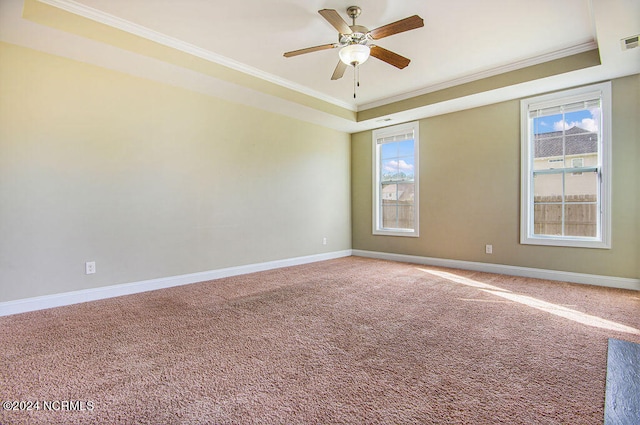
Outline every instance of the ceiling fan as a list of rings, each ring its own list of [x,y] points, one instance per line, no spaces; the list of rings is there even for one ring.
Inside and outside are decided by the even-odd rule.
[[[352,25],[348,25],[335,9],[322,9],[317,12],[338,30],[338,42],[300,49],[284,53],[284,57],[290,57],[322,50],[340,48],[339,55],[340,59],[332,75],[331,80],[340,79],[349,65],[356,68],[367,60],[370,55],[398,68],[402,69],[409,65],[410,59],[376,45],[372,44],[373,41],[396,34],[425,26],[422,18],[416,15],[371,30],[355,23],[356,18],[360,16],[362,10],[357,6],[349,6],[346,13],[352,20]]]

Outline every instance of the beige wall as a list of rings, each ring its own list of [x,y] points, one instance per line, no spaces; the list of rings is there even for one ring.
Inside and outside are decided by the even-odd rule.
[[[0,42],[0,302],[346,249],[357,249],[626,277],[640,277],[640,136],[640,75],[613,81],[614,124],[613,250],[524,246],[519,244],[519,104],[517,100],[421,120],[420,238],[377,236],[371,235],[371,131],[349,135],[260,110]],[[84,275],[84,262],[97,262],[97,274]],[[494,255],[484,254],[484,244],[493,244]]]
[[[625,166],[614,169],[614,205],[618,207],[618,212],[623,222],[632,224],[627,228],[617,229],[622,232],[620,238],[633,240],[633,227],[635,223],[635,249],[630,252],[635,255],[634,261],[636,266],[636,277],[640,278],[640,74],[615,81],[613,94],[614,108],[616,104],[621,106],[614,110],[613,135],[614,139],[624,140],[628,143],[618,145],[614,144],[614,160],[622,161]],[[626,184],[623,188],[616,190],[615,182],[625,182]],[[614,221],[614,231],[616,230]]]
[[[260,110],[16,46],[0,43],[0,254],[0,302],[5,301],[307,255],[351,248],[350,212],[350,135]],[[84,262],[96,260],[97,274],[84,275]]]
[[[631,278],[640,278],[640,200],[640,168],[639,123],[640,75],[613,80],[613,230],[611,250],[519,245],[520,129],[519,101],[516,100],[424,119],[420,123],[420,238],[373,236],[371,230],[372,206],[371,131],[352,135],[352,203],[353,249],[482,262]],[[485,244],[493,244],[493,255],[485,254]]]

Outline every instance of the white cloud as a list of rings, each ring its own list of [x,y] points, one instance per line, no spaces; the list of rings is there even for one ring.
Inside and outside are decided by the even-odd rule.
[[[564,119],[554,123],[554,130],[556,131],[567,130],[575,126],[583,129],[589,131],[597,131],[598,129],[596,120],[589,118],[585,118],[580,121],[566,122]]]
[[[584,118],[580,121],[566,122],[568,121],[562,120],[558,121],[554,123],[554,130],[557,131],[567,130],[575,126],[593,132],[598,131],[598,125],[596,119],[594,119],[600,111],[599,108],[595,108],[590,111],[592,118]]]
[[[414,170],[414,166],[411,164],[406,163],[406,162],[402,159],[398,161],[392,160],[386,163],[384,167],[384,171],[389,172],[394,172],[401,171],[405,172],[409,171],[410,172]]]

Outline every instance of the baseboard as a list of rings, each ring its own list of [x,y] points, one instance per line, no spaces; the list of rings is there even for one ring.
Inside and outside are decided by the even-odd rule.
[[[32,311],[45,309],[86,302],[149,291],[245,274],[310,263],[351,256],[351,249],[326,253],[265,262],[182,275],[88,289],[16,300],[0,303],[0,316],[5,316]]]
[[[80,303],[149,291],[251,273],[316,262],[351,256],[356,256],[427,265],[517,276],[627,289],[640,291],[640,279],[625,278],[577,273],[497,264],[465,261],[360,250],[345,250],[333,252],[233,267],[169,277],[88,289],[10,301],[0,303],[0,316],[4,316]]]
[[[585,284],[640,291],[640,279],[626,278],[578,273],[543,269],[531,268],[507,265],[426,257],[361,250],[353,249],[352,255],[357,256],[434,266],[493,273],[550,280]]]

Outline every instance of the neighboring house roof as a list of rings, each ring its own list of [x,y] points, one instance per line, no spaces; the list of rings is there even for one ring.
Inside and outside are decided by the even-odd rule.
[[[575,126],[564,132],[565,144],[565,155],[576,155],[593,153],[597,153],[598,145],[598,136],[596,132],[591,132]],[[536,134],[534,143],[535,149],[535,158],[554,157],[563,155],[563,148],[562,144],[563,138],[563,131],[555,131],[546,133]]]

